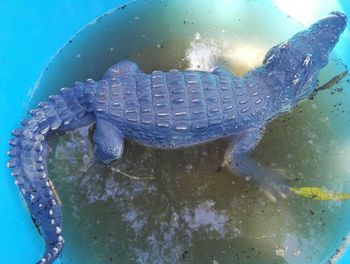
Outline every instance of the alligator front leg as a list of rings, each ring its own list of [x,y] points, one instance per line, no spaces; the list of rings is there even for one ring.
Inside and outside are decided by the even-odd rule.
[[[267,169],[259,164],[250,157],[251,153],[257,145],[262,137],[262,133],[260,129],[250,129],[239,135],[230,145],[225,154],[224,166],[226,165],[238,175],[240,176],[247,177],[261,186],[267,195],[274,200],[276,200],[276,196],[281,196],[285,198],[289,191],[288,185],[283,177]]]
[[[98,118],[96,122],[96,128],[94,133],[93,140],[95,144],[95,154],[98,159],[105,163],[108,163],[112,161],[116,160],[120,158],[123,152],[124,146],[124,141],[123,136],[119,130],[113,124],[106,120]]]

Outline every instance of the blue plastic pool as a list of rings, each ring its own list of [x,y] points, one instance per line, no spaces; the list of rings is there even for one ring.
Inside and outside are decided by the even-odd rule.
[[[43,248],[43,243],[31,219],[20,198],[19,193],[8,170],[5,166],[7,159],[6,152],[8,148],[7,142],[10,138],[10,131],[15,128],[20,121],[25,115],[25,111],[41,73],[57,52],[67,41],[93,19],[100,16],[109,10],[125,2],[108,0],[104,1],[87,3],[77,0],[73,1],[61,0],[63,1],[36,1],[35,4],[15,1],[1,1],[0,6],[0,34],[1,38],[0,45],[0,105],[4,108],[1,112],[0,133],[1,137],[0,144],[0,184],[1,188],[0,195],[0,263],[11,264],[31,263],[39,258]],[[321,9],[315,14],[315,19],[330,11],[335,6],[347,13],[350,18],[350,2],[344,0],[334,1],[327,6],[320,7],[322,0],[315,1],[315,5],[310,4],[309,8],[316,8]],[[346,65],[350,65],[350,29],[348,25],[347,31],[336,49],[336,53]],[[287,5],[287,1],[277,1],[282,11],[302,22],[305,17],[296,14],[295,9]],[[349,135],[350,126],[337,123],[339,127],[338,137],[345,138]],[[350,262],[350,251],[349,249],[338,263],[343,264]],[[219,0],[227,4],[235,1],[227,0]],[[70,263],[68,259],[63,259],[64,263]],[[295,5],[300,5],[300,1],[295,1]]]
[[[19,197],[17,187],[13,184],[13,180],[5,166],[7,158],[6,153],[8,147],[7,143],[10,138],[10,132],[24,116],[28,97],[43,69],[61,47],[77,32],[93,19],[113,8],[123,1],[84,2],[78,1],[37,1],[35,4],[23,1],[2,1],[0,5],[1,27],[0,25],[1,43],[0,51],[1,57],[1,70],[0,105],[4,108],[1,112],[1,121],[0,128],[1,140],[0,144],[1,154],[1,176],[0,209],[1,214],[0,223],[0,263],[9,264],[31,263],[27,260],[36,261],[42,252],[43,243]],[[18,72],[19,76],[13,79],[13,72]]]

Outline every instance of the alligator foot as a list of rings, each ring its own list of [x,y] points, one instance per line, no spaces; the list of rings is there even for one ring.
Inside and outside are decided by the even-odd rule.
[[[251,129],[240,135],[237,138],[228,149],[225,155],[225,160],[223,165],[227,165],[227,167],[240,176],[244,177],[248,181],[254,182],[261,186],[262,190],[271,200],[276,201],[278,197],[285,198],[290,194],[289,186],[285,178],[265,168],[250,158],[251,151],[256,147],[262,136],[260,129]]]

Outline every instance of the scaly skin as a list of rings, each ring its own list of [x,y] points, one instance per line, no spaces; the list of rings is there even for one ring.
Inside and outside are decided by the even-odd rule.
[[[228,152],[228,163],[237,159],[237,164],[230,164],[230,168],[241,174],[262,174],[266,180],[269,173],[248,160],[245,155],[255,147],[262,135],[261,130],[274,118],[291,110],[297,103],[311,95],[314,91],[319,70],[327,64],[328,56],[338,40],[346,25],[346,17],[338,12],[334,12],[304,31],[297,34],[286,42],[275,46],[267,54],[261,66],[249,72],[241,78],[235,76],[223,68],[217,68],[214,72],[186,71],[182,72],[175,70],[167,72],[156,71],[150,74],[142,73],[136,64],[128,61],[123,61],[111,67],[101,81],[89,80],[85,83],[76,83],[73,88],[62,88],[59,95],[51,96],[48,102],[40,103],[39,108],[31,112],[32,117],[22,122],[22,127],[13,131],[14,138],[9,142],[13,147],[7,154],[13,158],[7,163],[28,206],[34,222],[45,239],[46,251],[38,263],[52,263],[61,253],[64,241],[61,233],[62,227],[62,216],[59,200],[48,178],[47,163],[47,138],[56,131],[67,131],[96,122],[96,129],[93,137],[97,157],[106,162],[117,159],[121,156],[123,149],[123,139],[127,138],[148,146],[172,149],[189,146],[229,136],[236,135],[237,139]]]

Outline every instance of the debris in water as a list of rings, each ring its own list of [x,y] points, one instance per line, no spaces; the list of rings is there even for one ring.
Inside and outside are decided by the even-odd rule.
[[[328,89],[339,82],[340,81],[348,74],[348,71],[345,71],[343,72],[338,75],[334,77],[326,83],[321,86],[320,86],[317,88],[316,88],[315,92],[317,92]]]
[[[335,201],[346,200],[350,199],[350,194],[341,193],[337,192],[329,191],[323,188],[313,187],[301,187],[299,188],[290,188],[291,191],[300,196],[307,198],[311,198],[315,200],[330,201]]]

